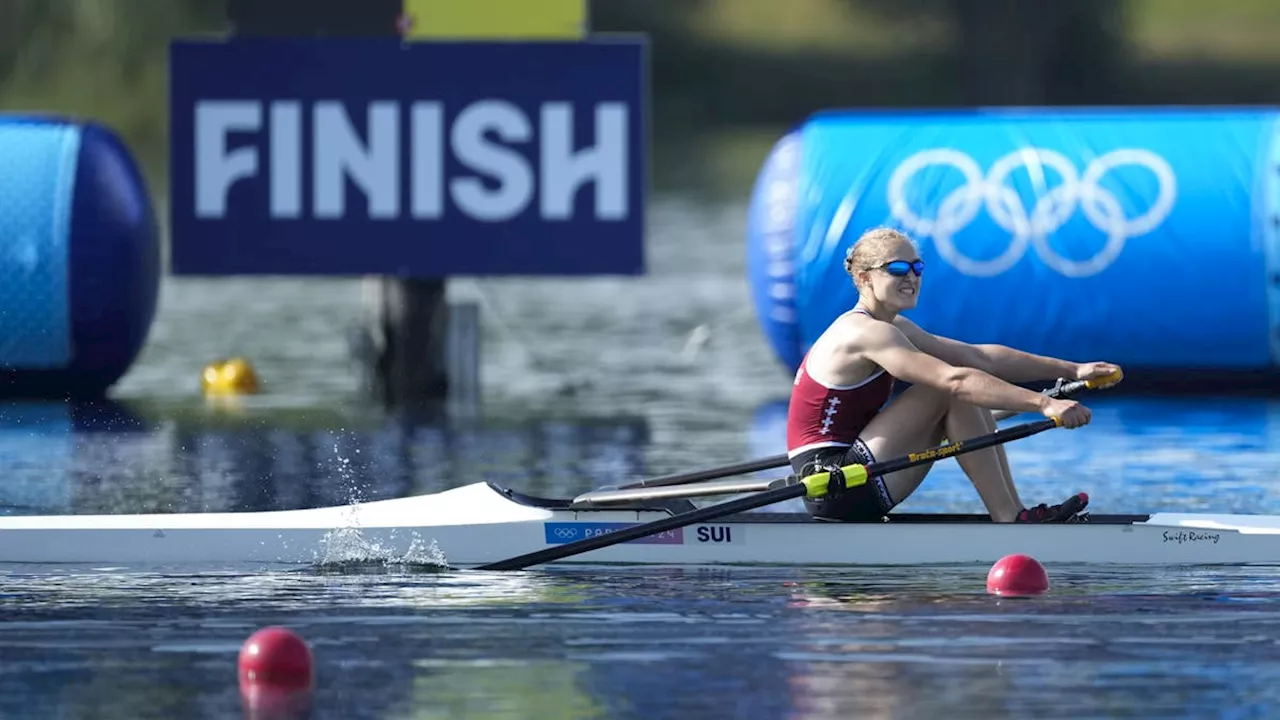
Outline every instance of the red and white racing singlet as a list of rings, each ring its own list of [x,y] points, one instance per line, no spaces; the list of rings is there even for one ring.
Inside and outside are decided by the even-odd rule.
[[[892,394],[895,378],[882,369],[856,385],[848,386],[828,386],[813,379],[806,371],[807,353],[796,374],[790,399],[787,426],[788,456],[793,458],[800,453],[823,447],[835,447],[851,445]]]

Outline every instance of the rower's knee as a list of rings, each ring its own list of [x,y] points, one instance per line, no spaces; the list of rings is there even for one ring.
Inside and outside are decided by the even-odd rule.
[[[947,391],[924,386],[920,388],[920,399],[923,413],[932,415],[936,420],[941,421],[951,410],[955,401],[952,395]]]
[[[991,410],[951,396],[948,403],[947,410],[947,414],[955,414],[958,416],[984,416],[991,418]]]
[[[913,393],[917,396],[917,400],[923,405],[944,409],[949,405],[952,397],[950,393],[944,390],[932,387],[921,385],[917,385],[912,388]]]

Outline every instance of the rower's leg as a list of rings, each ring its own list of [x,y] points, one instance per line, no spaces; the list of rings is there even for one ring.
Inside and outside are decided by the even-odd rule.
[[[943,438],[964,439],[979,436],[994,430],[994,420],[987,410],[952,399],[947,393],[927,387],[917,385],[907,389],[877,415],[864,430],[861,437],[876,459],[898,457],[941,443]],[[1007,474],[1007,459],[1001,457],[997,446],[954,456],[977,491],[993,520],[1008,523],[1015,519],[1022,506],[1012,489],[1012,480]],[[932,467],[931,463],[885,475],[885,483],[894,502],[899,504],[914,492]]]
[[[1004,445],[995,445],[993,448],[998,458],[1002,473],[1002,477],[1006,485],[1006,489],[1019,509],[1024,508],[1014,482]],[[982,415],[986,429],[978,434],[990,434],[998,431],[998,425],[991,410],[983,408],[977,408]]]
[[[1023,508],[1014,485],[1003,448],[998,445],[969,453],[954,456],[978,491],[993,520],[997,522],[1012,522]],[[961,440],[987,434],[997,430],[994,418],[990,410],[957,400],[951,403],[945,421],[947,437],[952,440]]]
[[[877,460],[897,457],[939,444],[945,436],[944,422],[949,398],[945,393],[925,386],[915,385],[905,390],[874,417],[859,436]],[[933,462],[884,475],[886,486],[895,504],[903,501],[915,491],[932,468]]]

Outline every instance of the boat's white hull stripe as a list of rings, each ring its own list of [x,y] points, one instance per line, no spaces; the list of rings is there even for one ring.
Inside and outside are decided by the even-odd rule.
[[[270,513],[92,516],[86,517],[0,518],[0,562],[169,565],[173,564],[308,563],[364,557],[424,561],[436,549],[452,567],[474,566],[605,533],[664,516],[660,513],[610,510],[556,511],[516,504],[481,483],[439,494],[350,507]],[[808,522],[716,522],[693,525],[572,557],[562,562],[680,565],[730,564],[827,565],[882,565],[992,562],[1010,553],[1027,553],[1044,562],[1168,564],[1280,563],[1280,516],[1158,514],[1141,524],[1022,525],[914,523],[839,524]]]

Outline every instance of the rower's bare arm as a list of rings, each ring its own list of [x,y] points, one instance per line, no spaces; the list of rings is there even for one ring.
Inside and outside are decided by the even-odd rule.
[[[864,356],[894,376],[908,382],[936,388],[966,402],[983,407],[1028,412],[1043,412],[1051,401],[1048,396],[1008,383],[978,368],[955,365],[922,351],[896,326],[886,323],[869,323],[861,335],[861,351]]]
[[[1076,379],[1079,364],[1050,357],[1036,355],[998,344],[971,344],[937,335],[924,330],[907,318],[900,316],[893,321],[919,349],[954,365],[976,368],[1011,383],[1029,382],[1062,378]]]
[[[974,368],[992,373],[987,357],[981,352],[978,346],[955,340],[928,332],[906,317],[899,315],[894,320],[894,324],[916,348],[937,358],[951,365]]]
[[[980,344],[972,346],[983,358],[991,373],[1013,383],[1077,377],[1078,364],[1073,362],[1050,357],[1037,355],[1006,346],[995,344]]]

